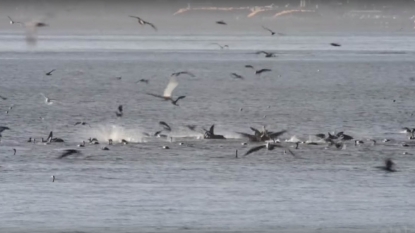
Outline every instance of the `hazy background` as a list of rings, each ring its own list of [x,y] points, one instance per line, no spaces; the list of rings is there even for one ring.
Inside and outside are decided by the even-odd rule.
[[[265,0],[251,1],[187,0],[168,1],[166,0],[150,1],[25,1],[21,0],[15,1],[1,1],[0,14],[2,19],[0,23],[0,30],[7,33],[21,30],[18,25],[10,25],[6,16],[10,16],[16,21],[26,21],[36,19],[50,24],[49,28],[41,29],[46,33],[66,33],[75,31],[81,33],[103,33],[154,34],[155,32],[149,27],[138,29],[137,22],[127,15],[137,15],[155,24],[160,29],[158,33],[176,33],[180,34],[193,33],[256,33],[263,30],[258,26],[264,24],[276,30],[294,34],[321,32],[329,33],[344,32],[412,32],[414,24],[413,18],[415,6],[415,2],[407,0],[385,1],[329,0],[304,0],[305,6],[300,8],[301,0]],[[252,17],[248,18],[250,10],[214,11],[191,10],[181,14],[172,15],[182,8],[186,8],[189,3],[192,8],[207,7],[244,7],[267,6],[273,4],[273,10],[262,12]],[[276,13],[288,10],[298,10],[300,9],[312,11],[308,12],[288,14],[277,18],[272,18]],[[225,20],[229,23],[227,27],[220,26],[215,24],[215,20]]]

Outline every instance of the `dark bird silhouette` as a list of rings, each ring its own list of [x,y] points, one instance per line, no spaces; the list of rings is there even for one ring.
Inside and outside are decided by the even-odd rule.
[[[177,77],[181,75],[185,75],[184,74],[188,75],[192,77],[194,77],[196,76],[192,73],[188,71],[179,71],[181,72],[176,72],[171,74],[171,76],[173,76]]]
[[[3,131],[7,130],[10,130],[10,128],[5,126],[0,126],[0,135]]]
[[[75,154],[80,154],[81,152],[77,150],[73,149],[66,149],[68,150],[64,150],[62,154],[57,158],[60,159],[61,159],[70,155]]]
[[[254,54],[265,54],[265,57],[269,58],[270,57],[276,57],[275,53],[271,52],[263,51],[258,51]]]
[[[217,45],[223,50],[225,48],[229,48],[229,45],[224,44],[226,45],[222,45],[218,43],[210,43],[213,45]]]
[[[222,20],[218,21],[216,21],[216,24],[223,25],[227,25],[227,23]]]
[[[55,71],[55,69],[52,70],[46,73],[47,76],[51,76],[53,74],[51,73]]]
[[[252,65],[245,65],[245,68],[248,68],[255,69]]]
[[[5,100],[7,100],[7,98],[0,95],[0,99]]]
[[[272,36],[275,35],[275,32],[270,29],[263,26],[262,27],[262,28],[270,32]]]
[[[170,78],[169,82],[164,91],[163,95],[160,95],[149,93],[146,94],[156,97],[161,98],[165,100],[172,100],[172,98],[171,96],[173,91],[178,85],[178,83],[175,75],[172,75]]]
[[[269,69],[259,69],[261,70],[256,70],[255,74],[258,75],[259,75],[264,72],[269,72],[273,70]]]
[[[385,166],[380,166],[376,167],[376,168],[389,172],[396,172],[395,165],[395,163],[389,158],[385,160]]]
[[[123,106],[121,105],[118,106],[118,111],[115,112],[117,117],[122,117],[123,115]]]
[[[141,82],[148,84],[149,80],[147,79],[139,79],[141,80],[137,81],[138,82],[136,83]]]
[[[160,121],[159,124],[159,125],[163,127],[165,131],[171,131],[171,127],[165,122],[164,121]]]
[[[14,154],[12,155],[16,155],[17,150],[14,148],[13,147]]]
[[[120,76],[119,77],[115,77],[115,79],[120,80],[123,78]]]
[[[331,46],[336,47],[341,47],[341,44],[337,43],[330,43]]]
[[[236,73],[231,73],[231,76],[238,79],[242,79],[243,81],[244,77]]]
[[[148,25],[152,27],[155,31],[157,31],[157,27],[153,24],[140,18],[141,17],[133,16],[128,16],[134,18],[136,18],[137,19],[139,24],[142,25]]]
[[[187,96],[180,96],[175,100],[171,99],[171,103],[174,105],[179,106],[177,103],[178,101],[185,98]]]
[[[83,122],[77,122],[73,125],[86,125],[89,123]]]

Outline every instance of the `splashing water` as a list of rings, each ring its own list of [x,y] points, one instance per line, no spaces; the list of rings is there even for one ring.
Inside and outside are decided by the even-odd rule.
[[[122,139],[126,140],[126,141],[135,143],[144,142],[143,139],[144,136],[141,129],[130,129],[126,130],[126,129],[120,126],[112,125],[99,125],[95,127],[88,129],[84,132],[83,133],[85,138],[89,138],[90,137],[98,139],[98,141],[103,141],[101,142],[107,141],[110,139],[112,139],[114,143],[122,142],[121,141]]]

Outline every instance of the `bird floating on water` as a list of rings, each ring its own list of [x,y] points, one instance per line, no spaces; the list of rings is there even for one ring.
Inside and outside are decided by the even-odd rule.
[[[123,115],[123,105],[119,105],[118,107],[118,111],[115,112],[116,116],[118,117],[122,117]]]
[[[39,94],[41,95],[45,98],[45,102],[47,105],[51,105],[55,102],[52,102],[56,100],[55,99],[51,99],[47,97],[42,93]]]
[[[222,135],[216,135],[214,132],[214,125],[212,125],[209,130],[205,130],[204,128],[205,133],[204,134],[204,139],[227,139]]]
[[[376,168],[389,172],[396,172],[395,165],[395,163],[389,158],[384,161],[385,165],[386,166],[378,166],[374,168]]]

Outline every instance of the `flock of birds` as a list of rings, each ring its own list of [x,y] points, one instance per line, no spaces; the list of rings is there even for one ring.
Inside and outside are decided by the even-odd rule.
[[[243,154],[244,157],[264,149],[270,151],[279,148],[284,149],[284,153],[288,153],[297,158],[301,159],[278,138],[288,131],[284,130],[275,132],[269,131],[265,127],[261,130],[249,127],[254,133],[237,132],[241,137],[246,139],[251,143],[262,143],[251,148]],[[356,140],[351,136],[342,132],[335,134],[328,133],[327,136],[323,134],[318,134],[314,136],[320,141],[308,141],[304,142],[300,141],[292,142],[295,143],[294,149],[298,149],[300,144],[312,145],[327,144],[327,148],[334,147],[338,149],[344,149],[346,141],[354,140],[354,145],[364,144],[364,141]],[[175,98],[172,96],[173,92],[178,85],[177,77],[184,75],[195,77],[194,74],[188,71],[179,71],[171,74],[169,81],[162,94],[147,93],[148,95],[159,98],[172,104],[179,107],[179,102],[187,97],[182,95]],[[50,26],[46,23],[33,21],[31,22],[17,22],[8,16],[11,25],[18,24],[36,32],[36,28]],[[214,124],[208,130],[202,127],[202,134],[204,139],[222,140],[227,138],[222,135],[215,134]],[[167,138],[170,137],[162,132],[171,132],[171,127],[165,122],[159,122],[162,129],[152,134],[144,133],[144,136],[151,137],[160,137]],[[385,166],[375,167],[390,172],[396,171],[394,162],[390,159],[385,159]],[[42,137],[41,142],[47,144],[64,142],[64,139],[54,137],[51,131],[45,141]],[[62,159],[75,154],[80,154],[81,150],[71,149],[66,149],[56,158]],[[154,24],[139,17],[130,15],[129,17],[136,19],[140,25],[144,26],[148,25],[156,31],[158,30]],[[257,76],[267,72],[273,71],[267,68],[256,68],[251,65],[246,65],[245,68],[253,70]],[[267,51],[256,51],[257,55],[263,54],[267,58],[276,57],[276,53]],[[275,35],[284,36],[285,34],[274,31],[266,27],[262,26],[263,29],[267,31],[273,36]],[[123,117],[123,106],[120,104],[115,112],[116,117]],[[45,98],[45,104],[50,105],[57,101],[49,98],[42,93],[39,93]],[[406,132],[410,135],[409,139],[415,139],[414,135],[415,129],[405,128]],[[89,144],[97,145],[101,143],[95,138],[88,138]],[[238,79],[243,79],[245,78],[237,73],[230,73],[231,77]],[[113,144],[113,140],[108,138],[108,146],[102,147],[102,150],[110,150],[109,146]],[[229,45],[222,45],[218,43],[211,43],[218,46],[222,49],[229,48]],[[0,126],[0,140],[2,132],[10,129],[5,126]],[[196,125],[187,125],[187,128],[192,131],[196,131]],[[225,26],[229,24],[220,19],[216,24]],[[136,82],[149,83],[149,79],[141,79]],[[75,125],[90,125],[86,122],[76,122]],[[85,147],[87,142],[83,141],[77,147]],[[55,68],[44,75],[51,76],[55,70]],[[338,43],[332,43],[329,45],[337,47],[342,46]],[[129,144],[127,140],[123,139],[119,142],[123,144]],[[35,139],[29,138],[28,143],[35,143]],[[29,35],[28,41],[35,39]],[[238,158],[238,150],[236,150],[235,157]],[[374,146],[377,141],[371,140]],[[164,149],[169,149],[169,146],[163,146]],[[0,96],[4,100],[8,98]],[[241,145],[247,145],[246,141]],[[15,155],[17,149],[13,149]],[[116,78],[121,80],[121,77]],[[384,140],[385,144],[388,141]],[[404,143],[403,146],[408,146]],[[53,182],[55,178],[53,175]]]

